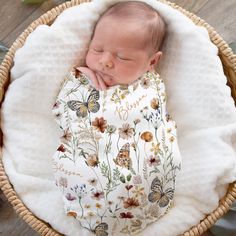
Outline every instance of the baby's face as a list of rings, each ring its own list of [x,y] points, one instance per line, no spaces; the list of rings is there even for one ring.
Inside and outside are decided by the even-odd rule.
[[[138,78],[149,69],[150,59],[147,49],[143,47],[142,39],[139,33],[143,30],[134,23],[119,22],[111,17],[105,17],[99,21],[96,27],[93,38],[92,38],[86,58],[86,62],[87,66],[102,77],[107,86],[111,86],[119,84],[130,84]]]

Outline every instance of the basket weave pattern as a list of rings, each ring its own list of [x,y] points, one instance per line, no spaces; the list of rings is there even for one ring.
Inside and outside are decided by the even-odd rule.
[[[6,55],[0,67],[0,104],[3,101],[5,92],[10,82],[10,70],[13,64],[13,60],[16,50],[22,47],[28,35],[35,30],[36,27],[43,24],[51,25],[57,16],[66,9],[84,2],[89,2],[89,0],[71,0],[70,2],[66,2],[52,9],[33,22],[15,41]],[[191,19],[196,25],[203,26],[207,29],[211,40],[219,49],[219,55],[223,65],[224,71],[228,81],[227,83],[231,89],[231,94],[236,104],[236,56],[231,49],[218,33],[208,24],[204,20],[176,5],[165,0],[160,1],[178,10]],[[2,160],[2,140],[3,136],[1,131],[0,136],[0,187],[10,203],[12,204],[17,214],[25,220],[25,222],[41,235],[50,236],[57,236],[61,235],[49,225],[49,224],[38,218],[28,209],[18,197],[5,172]],[[219,202],[219,206],[210,214],[205,217],[201,222],[184,233],[183,236],[194,236],[201,235],[229,210],[229,208],[236,199],[236,182],[229,185],[228,191],[224,198]]]

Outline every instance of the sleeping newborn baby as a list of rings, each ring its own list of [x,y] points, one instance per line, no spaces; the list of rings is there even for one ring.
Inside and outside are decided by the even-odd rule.
[[[100,18],[96,25],[86,58],[86,66],[76,68],[69,72],[63,84],[53,109],[57,121],[64,133],[61,138],[61,142],[53,158],[53,162],[57,186],[61,189],[67,215],[77,218],[81,226],[100,236],[126,234],[131,235],[139,232],[165,214],[170,207],[173,199],[177,172],[180,170],[180,156],[176,138],[176,126],[166,109],[166,95],[163,81],[154,69],[162,54],[160,49],[165,33],[165,23],[158,13],[150,6],[141,2],[120,2],[109,8]]]

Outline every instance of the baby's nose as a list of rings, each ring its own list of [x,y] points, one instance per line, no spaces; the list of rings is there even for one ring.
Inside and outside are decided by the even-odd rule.
[[[112,56],[107,53],[104,53],[101,58],[100,60],[100,64],[104,67],[108,68],[112,68],[114,65],[113,61],[112,60]]]

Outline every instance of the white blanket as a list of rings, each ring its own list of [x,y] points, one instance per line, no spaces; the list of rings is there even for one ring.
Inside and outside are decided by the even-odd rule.
[[[164,56],[158,70],[165,82],[168,97],[167,106],[178,126],[178,137],[179,145],[182,156],[182,171],[177,182],[175,199],[173,209],[159,221],[144,230],[142,234],[168,236],[181,234],[192,226],[197,224],[207,214],[211,212],[217,207],[219,199],[225,194],[228,184],[236,179],[236,113],[233,101],[230,95],[230,90],[226,85],[226,80],[220,60],[217,55],[217,47],[210,42],[207,32],[204,28],[195,26],[190,20],[179,12],[162,3],[151,0],[145,0],[159,11],[168,24],[168,36],[164,48]],[[1,116],[1,123],[4,135],[3,160],[6,172],[17,193],[29,209],[38,217],[50,223],[53,228],[66,235],[92,235],[86,230],[81,228],[76,220],[68,217],[64,213],[63,205],[60,193],[54,185],[52,166],[52,156],[59,143],[60,131],[52,116],[51,110],[60,86],[65,74],[72,65],[81,64],[84,58],[94,25],[101,13],[111,4],[118,0],[96,0],[92,3],[85,3],[67,10],[62,13],[51,26],[39,26],[27,39],[23,48],[19,49],[16,53],[12,70],[12,82],[9,87],[3,104]]]

